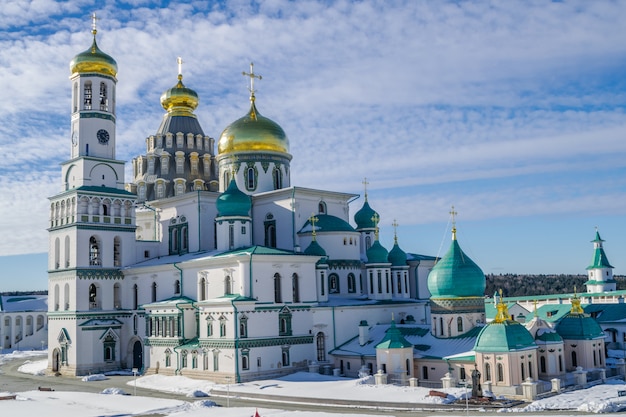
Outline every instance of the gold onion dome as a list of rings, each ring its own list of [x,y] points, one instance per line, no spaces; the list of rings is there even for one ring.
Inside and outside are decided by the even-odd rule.
[[[243,152],[247,151],[258,152],[263,152],[263,151],[289,154],[289,141],[283,129],[275,122],[259,114],[258,110],[256,109],[254,95],[251,98],[251,106],[249,112],[243,117],[230,124],[222,133],[218,142],[218,153],[221,154],[233,152]]]
[[[199,101],[198,94],[193,90],[184,86],[182,82],[182,74],[178,74],[178,83],[173,87],[165,91],[162,95],[160,99],[162,107],[169,113],[173,115],[184,115],[191,116],[198,105]]]
[[[91,47],[75,56],[70,63],[70,69],[72,74],[79,73],[96,73],[116,77],[117,71],[117,63],[113,58],[99,49],[96,42],[96,35],[97,31],[94,29],[92,30],[93,40]]]

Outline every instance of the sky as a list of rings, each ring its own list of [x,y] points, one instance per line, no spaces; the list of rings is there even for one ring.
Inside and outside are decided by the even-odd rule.
[[[399,244],[406,252],[442,256],[450,240],[450,210],[454,206],[460,246],[486,273],[585,274],[592,257],[592,241],[597,226],[616,274],[626,274],[626,158],[626,2],[618,1],[357,1],[175,1],[157,0],[101,1],[5,0],[0,11],[0,114],[0,233],[0,291],[46,289],[48,198],[61,190],[60,163],[70,158],[70,60],[91,45],[91,12],[98,14],[98,46],[117,60],[117,158],[127,161],[145,152],[145,138],[157,131],[164,112],[159,103],[160,95],[177,82],[177,56],[183,57],[183,83],[197,92],[201,100],[196,112],[205,133],[217,139],[224,128],[247,112],[249,105],[246,76],[251,61],[263,79],[255,83],[258,111],[281,125],[290,139],[291,181],[293,185],[361,194],[351,206],[351,216],[363,205],[363,178],[367,178],[369,203],[381,216],[381,243],[389,249],[393,244],[393,221],[397,219]]]
[[[299,372],[276,380],[257,381],[226,386],[214,384],[208,381],[188,378],[183,376],[166,376],[159,374],[143,376],[127,382],[127,386],[114,386],[115,382],[111,379],[112,386],[97,394],[78,392],[42,392],[38,391],[16,392],[0,392],[0,396],[15,394],[16,400],[1,401],[0,410],[7,415],[45,415],[49,417],[85,417],[109,415],[143,415],[151,412],[174,417],[251,417],[257,410],[262,417],[284,417],[288,416],[307,417],[368,417],[367,408],[361,414],[324,412],[321,406],[320,412],[290,411],[260,407],[256,409],[251,407],[213,408],[210,397],[212,388],[228,392],[233,396],[260,392],[267,395],[281,395],[287,403],[290,397],[309,397],[318,401],[322,399],[352,399],[356,402],[364,398],[373,401],[398,402],[403,404],[414,403],[417,409],[424,404],[451,403],[472,393],[463,388],[437,389],[448,394],[447,398],[429,396],[429,388],[374,384],[374,378],[354,379]],[[618,392],[626,388],[623,380],[610,380],[603,384],[584,389],[570,391],[505,410],[516,413],[541,413],[549,410],[554,417],[573,415],[582,417],[618,411],[626,405],[626,399],[618,396]],[[27,352],[15,352],[0,356],[0,362],[31,357],[29,361],[19,368],[19,372],[42,375],[47,365],[47,359],[37,358],[43,351]],[[135,383],[141,388],[187,395],[191,401],[170,400],[129,395],[133,393]],[[106,380],[107,376],[100,374],[82,378],[86,385],[95,380]],[[451,417],[461,416],[465,414],[461,408],[456,415],[453,409],[445,413]],[[433,411],[433,416],[442,414]],[[109,400],[115,394],[115,401]],[[389,417],[393,417],[392,410]]]

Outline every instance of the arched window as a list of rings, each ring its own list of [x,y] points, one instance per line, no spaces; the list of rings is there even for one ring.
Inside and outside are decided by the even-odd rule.
[[[90,304],[98,302],[97,301],[97,288],[95,284],[91,284],[89,287],[89,300]]]
[[[503,366],[501,363],[498,363],[497,366],[497,376],[498,382],[502,382],[504,381],[504,377]]]
[[[90,81],[86,81],[84,85],[83,98],[83,104],[84,110],[91,110],[92,108],[92,84]]]
[[[201,301],[206,300],[206,281],[204,277],[203,276],[200,280],[199,287],[199,300]]]
[[[101,260],[100,245],[98,239],[94,236],[90,236],[89,257],[89,262],[90,266],[101,266]]]
[[[528,363],[528,373],[530,378],[533,378],[532,366],[532,362],[530,360]]]
[[[540,359],[540,367],[541,373],[546,373],[546,360],[544,356],[541,356]]]
[[[316,339],[316,344],[317,360],[318,362],[322,362],[326,361],[325,339],[325,334],[321,332],[317,334]]]
[[[559,355],[558,356],[559,372],[563,372],[563,364],[562,357],[563,356]]]
[[[121,265],[121,241],[120,237],[116,236],[114,239],[113,250],[113,254],[114,260],[113,258],[114,266],[116,267],[120,267]]]
[[[167,349],[165,352],[165,366],[167,367],[171,367],[171,353],[170,349]]]
[[[265,246],[274,248],[277,246],[276,237],[276,221],[271,213],[266,215],[266,219],[264,223],[265,229]]]
[[[327,206],[325,202],[324,201],[320,201],[318,205],[318,210],[319,214],[327,214]]]
[[[57,284],[55,284],[54,289],[54,311],[58,311],[59,309],[59,302],[60,294],[59,285]]]
[[[134,284],[133,289],[133,309],[136,310],[137,310],[138,306],[138,285],[136,284]]]
[[[275,168],[273,171],[273,179],[274,189],[278,189],[282,188],[282,174],[279,168]]]
[[[220,321],[220,337],[225,337],[226,335],[226,325],[225,321]]]
[[[300,302],[299,282],[299,278],[297,274],[294,273],[292,276],[292,301],[295,303]]]
[[[331,274],[330,274],[328,279],[329,281],[329,294],[339,293],[340,291],[340,286],[339,277],[337,274],[333,273]]]
[[[572,351],[571,356],[572,361],[572,365],[573,367],[577,367],[578,366],[577,359],[577,353],[574,351]]]
[[[464,332],[463,331],[463,322],[462,317],[458,317],[457,320],[457,331],[460,333]]]
[[[255,171],[253,167],[248,167],[246,171],[246,188],[249,190],[255,190],[256,188],[256,181],[255,183],[256,178]]]
[[[174,293],[176,294],[180,294],[181,290],[181,287],[180,280],[176,280],[174,284]]]
[[[224,183],[224,189],[227,189],[230,183],[230,172],[227,170],[226,170],[223,175]]]
[[[443,319],[441,316],[439,319],[440,335],[443,336],[444,334],[444,326]]]
[[[520,363],[521,373],[521,377],[522,381],[526,379],[525,374],[525,367],[523,362]]]
[[[121,287],[119,283],[115,283],[113,287],[113,291],[114,307],[116,309],[120,309],[122,308],[121,303],[122,296],[121,295]]]
[[[288,349],[284,348],[283,347],[282,354],[282,366],[289,366],[289,353]]]
[[[356,280],[354,274],[350,273],[349,272],[347,279],[348,287],[348,291],[349,293],[353,293],[356,292]]]
[[[489,363],[485,363],[484,372],[485,370],[485,381],[491,381],[491,367]]]
[[[246,353],[245,355],[242,351],[241,364],[242,362],[242,369],[245,370],[249,370],[249,357]]]
[[[156,302],[157,298],[157,283],[155,282],[153,282],[151,288],[152,298],[152,302]]]
[[[107,88],[106,84],[102,81],[100,84],[100,110],[104,111],[108,111],[108,105]]]
[[[423,366],[422,369],[422,379],[427,380],[428,380],[428,368],[427,366]]]
[[[224,295],[228,295],[233,293],[232,288],[232,280],[230,276],[226,276],[224,282]]]
[[[281,278],[280,276],[277,272],[274,276],[274,302],[277,303],[282,303],[281,288]]]
[[[370,236],[366,236],[365,239],[365,248],[366,250],[370,248],[371,246],[371,238]]]
[[[229,224],[228,227],[229,248],[230,250],[234,249],[235,245],[234,240],[235,240],[234,231],[234,224]]]

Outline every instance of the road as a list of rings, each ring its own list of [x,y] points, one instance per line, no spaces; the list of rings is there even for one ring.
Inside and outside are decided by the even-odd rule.
[[[134,376],[110,376],[108,380],[84,382],[79,377],[43,376],[20,373],[16,370],[28,359],[8,361],[0,365],[0,392],[18,392],[36,390],[42,387],[62,391],[99,393],[108,388],[119,388],[129,394],[135,394],[135,388],[127,383],[133,380]],[[263,400],[255,399],[247,400],[232,396],[228,398],[213,395],[209,399],[224,407],[256,407],[273,408],[297,411],[322,411],[330,413],[359,414],[404,417],[419,417],[446,414],[459,416],[464,415],[476,417],[497,412],[497,410],[481,411],[474,409],[466,409],[462,406],[446,406],[434,407],[430,405],[424,405],[430,409],[418,410],[401,410],[366,408],[354,408],[327,404],[323,405],[316,404],[284,403],[277,400]],[[155,398],[173,399],[192,402],[199,398],[190,398],[180,394],[175,394],[136,387],[136,395]],[[563,412],[545,412],[537,413],[541,415],[558,414],[562,416]],[[163,415],[144,415],[143,417],[158,417]],[[569,410],[566,414],[573,415],[578,414]]]

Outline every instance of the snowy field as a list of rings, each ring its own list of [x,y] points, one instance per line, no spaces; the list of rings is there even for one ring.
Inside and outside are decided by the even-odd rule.
[[[0,401],[0,412],[4,415],[45,415],[49,417],[83,417],[115,415],[140,415],[153,413],[179,417],[249,417],[255,414],[256,408],[234,408],[215,407],[210,398],[212,389],[229,390],[231,396],[244,396],[248,393],[274,394],[284,396],[310,397],[314,401],[321,399],[341,399],[395,402],[422,404],[449,402],[464,398],[465,389],[444,390],[448,393],[448,399],[427,396],[430,389],[373,385],[369,379],[356,380],[305,373],[298,373],[278,380],[258,381],[227,386],[179,376],[173,377],[154,375],[136,378],[137,387],[188,395],[190,401],[151,398],[128,395],[133,392],[134,382],[125,387],[112,387],[99,394],[76,392],[47,392],[33,391],[9,393],[4,391],[0,396],[17,395],[15,400]],[[536,401],[522,408],[502,409],[498,412],[537,413],[546,410],[562,410],[562,416],[573,415],[579,416],[615,412],[626,404],[626,397],[618,397],[618,391],[626,389],[624,381],[617,381]],[[47,361],[41,358],[45,351],[23,351],[0,356],[0,365],[9,360],[30,358],[19,370],[24,373],[43,374]],[[267,417],[295,416],[305,417],[368,416],[366,409],[362,414],[345,414],[318,412],[296,412],[258,407],[259,416]],[[82,378],[86,385],[95,379],[108,379],[103,374]],[[568,410],[577,412],[568,415]]]

